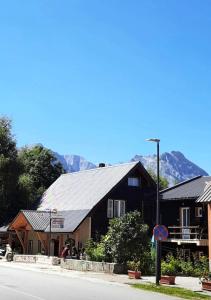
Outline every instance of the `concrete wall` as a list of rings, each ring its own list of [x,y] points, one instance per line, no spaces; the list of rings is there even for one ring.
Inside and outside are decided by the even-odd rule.
[[[14,262],[37,263],[43,264],[58,265],[60,263],[60,259],[59,259],[56,257],[50,257],[42,255],[22,255],[16,254],[15,256],[14,254],[13,260]]]
[[[66,259],[65,262],[62,258],[61,260],[61,268],[67,269],[69,270],[86,271],[101,272],[110,273],[114,273],[118,274],[125,273],[125,266],[114,263],[97,262],[81,260],[70,259]]]

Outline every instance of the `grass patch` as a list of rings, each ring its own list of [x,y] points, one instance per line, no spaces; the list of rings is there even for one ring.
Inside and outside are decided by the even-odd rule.
[[[211,300],[211,297],[207,295],[201,294],[198,293],[187,289],[176,287],[163,286],[163,285],[156,286],[155,284],[132,284],[133,287],[136,288],[148,291],[150,291],[165,294],[167,295],[179,297],[185,299],[190,299],[194,300],[207,299]]]

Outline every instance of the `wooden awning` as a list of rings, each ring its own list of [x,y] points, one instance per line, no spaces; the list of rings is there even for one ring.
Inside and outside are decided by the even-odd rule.
[[[10,224],[8,230],[20,231],[27,230],[27,231],[32,230],[32,226],[31,225],[28,221],[24,215],[22,211],[20,211],[16,217]]]

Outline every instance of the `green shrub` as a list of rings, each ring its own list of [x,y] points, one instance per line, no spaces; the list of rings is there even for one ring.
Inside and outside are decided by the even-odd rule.
[[[180,271],[180,263],[172,254],[168,254],[165,261],[164,259],[161,263],[161,274],[164,275],[172,275],[177,276]]]
[[[192,260],[189,258],[185,258],[180,255],[177,256],[179,257],[175,257],[171,254],[166,255],[166,259],[162,261],[161,266],[161,271],[163,275],[175,275],[188,276],[201,277],[205,277],[209,270],[209,266],[208,259],[206,256],[202,256],[199,258],[195,256],[194,255]]]
[[[207,275],[209,272],[209,262],[208,257],[204,256],[202,256],[198,259],[194,257],[194,270],[195,276],[199,277],[203,277],[207,276]]]
[[[129,270],[136,271],[141,271],[141,266],[140,262],[132,261],[128,261],[127,263],[127,267]]]
[[[85,252],[88,256],[90,260],[112,262],[114,262],[126,265],[128,261],[133,261],[139,264],[142,273],[149,274],[153,266],[152,258],[150,250],[150,240],[148,234],[148,226],[144,223],[140,212],[134,211],[127,214],[120,218],[111,219],[109,228],[107,233],[98,243],[90,239],[86,244],[85,248]]]
[[[183,260],[179,260],[180,268],[181,269],[180,274],[184,276],[193,276],[195,275],[194,271],[194,267],[193,263],[189,258],[187,261]]]
[[[103,242],[96,243],[91,239],[87,241],[85,248],[85,252],[88,257],[88,259],[92,261],[96,261],[100,262],[105,260],[105,250]]]

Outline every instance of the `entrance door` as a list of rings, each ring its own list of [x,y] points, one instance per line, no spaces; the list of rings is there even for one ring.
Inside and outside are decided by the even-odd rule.
[[[188,207],[182,207],[181,210],[181,226],[184,227],[189,227],[190,225],[190,208]],[[182,228],[182,239],[190,239],[190,228]]]
[[[59,240],[54,240],[54,256],[59,256]]]

